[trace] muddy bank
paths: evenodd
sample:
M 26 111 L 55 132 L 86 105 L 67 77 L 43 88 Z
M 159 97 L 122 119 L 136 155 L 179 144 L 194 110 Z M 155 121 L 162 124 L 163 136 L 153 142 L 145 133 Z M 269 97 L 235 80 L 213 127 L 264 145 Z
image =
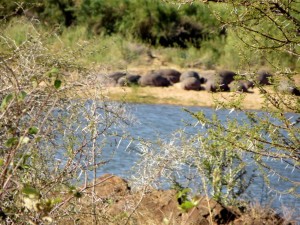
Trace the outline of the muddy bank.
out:
M 179 207 L 179 201 L 176 195 L 176 190 L 167 190 L 145 189 L 136 192 L 132 191 L 127 181 L 117 176 L 106 174 L 96 180 L 96 185 L 94 190 L 90 189 L 83 193 L 83 197 L 80 200 L 80 206 L 75 206 L 81 209 L 81 213 L 73 216 L 71 220 L 66 221 L 66 224 L 73 224 L 73 221 L 77 221 L 78 224 L 147 224 L 151 225 L 162 224 L 195 224 L 199 225 L 218 224 L 231 224 L 235 225 L 248 224 L 279 224 L 297 224 L 286 221 L 271 210 L 263 209 L 257 206 L 256 208 L 243 209 L 243 213 L 240 209 L 233 207 L 226 207 L 221 205 L 215 201 L 204 196 L 197 196 L 197 200 L 198 204 L 194 207 L 188 210 L 184 211 Z M 94 208 L 91 203 L 92 199 L 95 203 Z

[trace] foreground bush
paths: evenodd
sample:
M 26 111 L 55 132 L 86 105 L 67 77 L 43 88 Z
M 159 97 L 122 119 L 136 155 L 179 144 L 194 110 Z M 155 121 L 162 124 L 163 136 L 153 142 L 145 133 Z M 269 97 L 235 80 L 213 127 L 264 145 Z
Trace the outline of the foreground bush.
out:
M 22 23 L 26 31 L 22 40 L 18 42 L 5 32 L 6 27 L 2 26 L 3 32 L 0 37 L 0 43 L 3 50 L 0 57 L 0 131 L 0 183 L 1 187 L 0 198 L 0 211 L 2 222 L 9 224 L 39 224 L 54 221 L 59 221 L 63 218 L 67 218 L 81 212 L 74 209 L 73 205 L 77 204 L 84 190 L 92 190 L 94 185 L 91 180 L 95 179 L 98 168 L 107 163 L 110 158 L 103 158 L 102 151 L 105 147 L 109 138 L 112 142 L 123 134 L 122 129 L 115 130 L 126 118 L 126 111 L 114 103 L 109 102 L 102 93 L 100 84 L 94 72 L 83 67 L 78 60 L 83 52 L 82 48 L 69 51 L 63 49 L 54 53 L 44 45 L 45 39 L 52 33 L 39 33 L 39 27 L 28 23 Z M 79 98 L 77 93 L 81 93 Z

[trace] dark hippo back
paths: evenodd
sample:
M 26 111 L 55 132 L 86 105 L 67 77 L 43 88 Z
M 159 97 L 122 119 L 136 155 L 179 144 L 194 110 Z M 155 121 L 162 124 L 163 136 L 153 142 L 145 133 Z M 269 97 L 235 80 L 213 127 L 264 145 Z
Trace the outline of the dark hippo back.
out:
M 201 84 L 199 79 L 194 77 L 188 77 L 184 79 L 181 83 L 181 88 L 183 88 L 185 90 L 200 90 L 201 88 Z
M 159 70 L 152 71 L 149 73 L 153 73 L 161 76 L 167 79 L 173 84 L 173 83 L 177 83 L 179 82 L 181 73 L 178 71 L 174 69 L 161 69 Z
M 113 86 L 117 85 L 119 79 L 122 77 L 126 76 L 126 73 L 124 72 L 114 72 L 106 76 L 105 77 L 105 84 L 109 86 Z
M 230 89 L 233 91 L 243 92 L 247 92 L 250 93 L 249 89 L 254 87 L 254 83 L 250 81 L 246 80 L 237 80 L 239 81 L 235 81 L 231 83 Z
M 119 79 L 117 83 L 120 86 L 129 86 L 138 84 L 138 80 L 139 80 L 141 76 L 139 75 L 127 74 L 129 75 L 124 76 L 120 78 Z
M 110 74 L 109 73 L 108 78 L 115 81 L 116 83 L 121 77 L 126 76 L 126 73 L 124 72 L 114 72 Z
M 297 88 L 291 81 L 285 80 L 281 80 L 279 84 L 277 88 L 278 88 L 278 91 L 282 92 L 280 93 L 291 94 L 296 96 L 300 96 L 300 92 L 299 88 Z
M 218 81 L 220 84 L 221 85 L 229 85 L 233 80 L 234 82 L 234 78 L 236 75 L 236 73 L 232 71 L 226 70 L 222 70 L 217 73 L 218 77 Z
M 180 82 L 181 82 L 187 78 L 188 78 L 192 77 L 197 79 L 200 80 L 199 74 L 195 71 L 185 71 L 187 72 L 183 72 L 180 76 Z
M 205 88 L 205 90 L 212 92 L 223 91 L 230 91 L 229 83 L 230 84 L 233 80 L 234 82 L 234 78 L 236 75 L 236 73 L 231 71 L 226 70 L 223 70 L 219 71 L 205 76 L 205 78 L 204 78 L 206 83 Z
M 171 85 L 171 82 L 166 78 L 159 74 L 155 73 L 151 73 L 143 76 L 142 75 L 138 82 L 139 85 L 142 86 L 149 86 L 162 87 L 166 87 Z
M 264 69 L 260 70 L 257 72 L 256 81 L 258 84 L 263 85 L 271 85 L 270 79 L 271 79 L 273 75 L 271 73 L 266 70 L 262 70 Z

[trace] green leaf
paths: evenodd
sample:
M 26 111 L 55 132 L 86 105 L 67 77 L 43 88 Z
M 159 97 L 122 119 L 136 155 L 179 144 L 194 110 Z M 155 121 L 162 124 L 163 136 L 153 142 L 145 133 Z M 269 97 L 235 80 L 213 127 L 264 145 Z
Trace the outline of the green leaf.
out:
M 31 140 L 27 137 L 21 137 L 20 139 L 20 143 L 22 144 L 26 144 Z
M 54 86 L 57 90 L 58 89 L 61 87 L 62 81 L 57 79 L 54 81 Z
M 50 78 L 54 75 L 55 75 L 59 72 L 58 68 L 55 67 L 53 68 L 49 71 L 48 70 L 47 74 Z
M 0 165 L 1 167 L 4 163 L 4 161 L 1 157 L 0 161 Z
M 5 144 L 7 147 L 11 147 L 17 144 L 18 144 L 18 138 L 14 137 L 13 137 L 9 139 L 8 139 Z
M 38 133 L 38 128 L 34 126 L 32 127 L 30 127 L 28 131 L 29 134 L 34 135 Z
M 51 204 L 54 205 L 62 202 L 62 199 L 58 197 L 57 198 L 51 199 Z
M 1 109 L 5 109 L 9 103 L 10 103 L 14 96 L 14 95 L 10 93 L 11 94 L 6 95 L 4 99 L 3 99 L 0 107 Z
M 195 206 L 195 204 L 191 201 L 187 201 L 183 202 L 180 206 L 180 210 L 181 209 L 185 211 L 187 211 Z
M 76 191 L 76 187 L 74 186 L 68 186 L 69 190 L 69 193 L 74 193 L 72 192 Z
M 55 74 L 57 74 L 59 71 L 59 69 L 55 67 L 53 67 L 50 71 L 50 73 Z
M 19 98 L 17 99 L 23 101 L 27 95 L 28 94 L 24 91 L 22 91 L 18 94 L 17 98 Z
M 33 76 L 30 80 L 32 83 L 33 88 L 36 88 L 38 85 L 38 80 L 36 76 Z
M 37 137 L 36 139 L 35 137 L 35 142 L 37 143 L 41 141 L 43 139 L 41 137 Z
M 29 154 L 25 154 L 23 158 L 23 164 L 25 164 L 27 160 L 28 159 L 33 155 Z
M 36 189 L 32 187 L 28 186 L 27 186 L 22 189 L 22 193 L 30 198 L 40 198 L 40 192 Z
M 23 170 L 31 168 L 31 166 L 26 164 L 22 165 L 21 164 L 20 169 L 22 169 Z
M 187 195 L 191 190 L 189 188 L 185 188 L 180 191 L 178 191 L 177 196 L 177 198 L 187 197 Z
M 78 198 L 82 197 L 82 193 L 81 192 L 77 190 L 75 186 L 71 186 L 67 187 L 69 188 L 69 193 L 71 193 L 75 196 L 74 197 Z

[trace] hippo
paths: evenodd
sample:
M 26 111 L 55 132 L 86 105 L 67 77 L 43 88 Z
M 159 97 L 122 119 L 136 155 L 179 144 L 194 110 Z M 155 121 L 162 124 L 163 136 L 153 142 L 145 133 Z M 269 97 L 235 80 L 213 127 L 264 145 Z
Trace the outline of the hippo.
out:
M 200 74 L 195 71 L 187 71 L 183 73 L 182 73 L 180 77 L 180 82 L 181 82 L 185 79 L 189 77 L 194 77 L 198 79 L 199 79 L 201 84 L 203 84 L 208 80 L 204 77 L 199 75 Z
M 183 88 L 185 90 L 201 90 L 201 86 L 200 86 L 201 84 L 200 79 L 199 79 L 195 77 L 188 77 L 184 79 L 181 83 L 181 88 Z
M 142 75 L 138 81 L 138 84 L 141 86 L 148 86 L 163 87 L 167 87 L 171 85 L 171 82 L 165 77 L 160 74 L 156 73 L 150 73 L 143 76 Z
M 232 82 L 231 89 L 232 90 L 240 92 L 246 92 L 250 93 L 249 89 L 254 87 L 254 83 L 248 80 L 240 80 Z
M 209 92 L 217 92 L 218 88 L 214 79 L 208 79 L 205 86 L 205 90 Z
M 199 74 L 197 72 L 193 71 L 185 71 L 187 72 L 183 72 L 180 76 L 180 82 L 181 82 L 187 78 L 193 77 L 199 80 L 200 80 Z
M 236 73 L 232 71 L 226 70 L 222 70 L 217 73 L 217 76 L 219 80 L 220 85 L 229 85 L 233 80 L 234 82 L 234 78 L 236 75 Z
M 109 86 L 113 86 L 117 85 L 119 79 L 122 77 L 126 76 L 126 73 L 124 72 L 114 72 L 110 74 L 104 77 L 106 77 L 105 83 L 109 85 Z
M 205 90 L 212 92 L 223 91 L 228 92 L 226 91 L 230 91 L 229 83 L 230 84 L 233 80 L 234 82 L 234 78 L 236 75 L 236 73 L 231 71 L 226 70 L 223 70 L 219 71 L 215 74 L 211 74 L 205 78 L 208 80 L 206 81 Z
M 273 76 L 271 73 L 265 70 L 262 69 L 258 71 L 257 74 L 256 79 L 255 77 L 256 82 L 260 85 L 271 85 L 271 79 Z
M 278 91 L 282 92 L 280 93 L 291 94 L 296 96 L 300 96 L 300 92 L 299 88 L 294 85 L 291 81 L 287 80 L 281 80 L 279 84 L 277 88 L 278 88 Z
M 139 75 L 127 74 L 129 75 L 124 76 L 120 78 L 119 79 L 117 82 L 118 86 L 127 86 L 136 85 L 138 84 L 138 80 L 139 80 L 141 76 Z
M 169 80 L 171 84 L 177 83 L 179 82 L 181 73 L 178 71 L 174 69 L 162 69 L 158 70 L 150 71 L 149 75 L 150 74 L 156 74 L 161 76 Z
M 109 78 L 117 82 L 118 80 L 119 79 L 124 76 L 126 76 L 126 72 L 114 72 L 110 74 L 109 73 L 108 78 Z

